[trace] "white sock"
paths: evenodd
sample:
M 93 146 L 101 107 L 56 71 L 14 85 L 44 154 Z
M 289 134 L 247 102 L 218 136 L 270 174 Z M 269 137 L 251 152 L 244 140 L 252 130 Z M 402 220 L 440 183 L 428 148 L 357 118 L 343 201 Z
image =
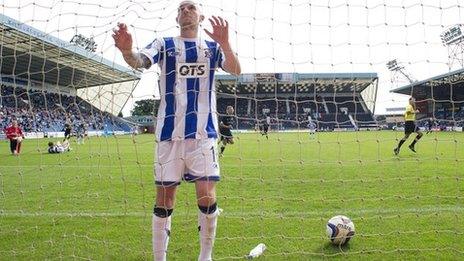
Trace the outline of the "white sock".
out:
M 153 247 L 154 261 L 166 261 L 166 254 L 169 240 L 169 236 L 171 228 L 171 216 L 164 218 L 159 217 L 153 214 L 152 231 Z
M 212 260 L 212 253 L 214 241 L 216 235 L 217 219 L 219 213 L 219 209 L 217 207 L 216 211 L 210 214 L 205 214 L 199 211 L 198 217 L 198 222 L 200 229 L 199 233 L 200 235 L 200 254 L 198 260 L 201 261 L 208 261 Z

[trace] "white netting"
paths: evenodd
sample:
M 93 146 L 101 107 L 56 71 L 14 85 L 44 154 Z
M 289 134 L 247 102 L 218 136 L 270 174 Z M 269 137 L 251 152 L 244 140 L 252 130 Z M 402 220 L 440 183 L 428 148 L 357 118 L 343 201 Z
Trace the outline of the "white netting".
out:
M 265 257 L 272 260 L 321 258 L 339 256 L 361 259 L 411 259 L 417 256 L 435 259 L 463 259 L 462 190 L 464 100 L 462 68 L 462 44 L 459 39 L 445 47 L 439 35 L 462 23 L 463 1 L 410 0 L 252 1 L 212 1 L 199 1 L 205 16 L 220 15 L 230 23 L 230 43 L 241 61 L 243 75 L 239 77 L 217 76 L 218 115 L 223 116 L 228 105 L 235 107 L 235 144 L 227 146 L 221 161 L 221 181 L 217 189 L 218 204 L 223 211 L 220 217 L 214 259 L 239 259 L 260 242 L 267 244 Z M 141 49 L 156 37 L 177 36 L 180 32 L 175 20 L 178 1 L 76 1 L 4 0 L 0 5 L 0 64 L 1 72 L 0 133 L 15 117 L 28 136 L 18 157 L 11 157 L 7 142 L 2 142 L 0 172 L 0 256 L 5 258 L 62 259 L 151 259 L 151 220 L 153 201 L 153 135 L 130 136 L 135 126 L 117 116 L 120 111 L 127 117 L 138 100 L 160 98 L 157 81 L 162 76 L 156 67 L 142 73 L 128 69 L 111 36 L 117 22 L 126 22 L 133 37 L 135 48 Z M 178 192 L 168 259 L 195 259 L 198 251 L 197 209 L 193 185 L 181 185 Z M 416 155 L 410 152 L 406 142 L 399 156 L 393 156 L 393 149 L 403 136 L 403 113 L 408 97 L 390 93 L 393 89 L 398 93 L 413 95 L 418 100 L 418 126 L 433 130 L 418 142 Z M 346 248 L 331 248 L 325 234 L 325 222 L 339 213 L 349 216 L 357 226 L 356 236 Z M 79 145 L 71 138 L 72 152 L 56 155 L 46 153 L 47 141 L 61 141 L 65 122 L 70 122 L 77 136 L 87 133 L 92 136 Z M 132 118 L 142 125 L 140 131 L 152 132 L 153 117 Z M 77 34 L 90 40 L 80 42 L 81 48 L 69 42 Z M 270 126 L 269 138 L 256 132 L 268 122 Z M 456 28 L 445 37 L 461 39 Z M 309 128 L 317 129 L 316 135 L 309 134 Z M 201 28 L 211 28 L 206 20 Z M 201 39 L 209 39 L 202 31 Z

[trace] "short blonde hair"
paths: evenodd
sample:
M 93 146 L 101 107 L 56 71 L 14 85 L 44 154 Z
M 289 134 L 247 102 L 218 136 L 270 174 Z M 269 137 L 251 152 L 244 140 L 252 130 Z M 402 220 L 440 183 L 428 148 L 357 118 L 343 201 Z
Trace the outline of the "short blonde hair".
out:
M 184 0 L 180 2 L 178 6 L 179 9 L 182 5 L 189 4 L 191 4 L 196 6 L 200 14 L 202 14 L 202 12 L 200 7 L 201 7 L 197 2 L 190 0 Z

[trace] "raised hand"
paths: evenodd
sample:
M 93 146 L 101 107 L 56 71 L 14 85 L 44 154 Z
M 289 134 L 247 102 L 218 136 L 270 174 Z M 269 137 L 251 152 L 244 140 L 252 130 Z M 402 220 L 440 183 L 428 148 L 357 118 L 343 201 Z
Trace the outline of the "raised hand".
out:
M 206 33 L 208 35 L 216 42 L 220 45 L 223 46 L 228 44 L 229 42 L 229 38 L 228 31 L 229 27 L 228 22 L 224 19 L 220 17 L 212 16 L 212 18 L 208 18 L 212 26 L 213 30 L 213 32 L 211 32 L 205 29 L 204 30 Z
M 115 42 L 115 46 L 123 53 L 129 52 L 132 51 L 132 37 L 130 33 L 129 33 L 127 29 L 127 25 L 123 23 L 118 23 L 116 28 L 113 30 L 114 34 L 112 36 Z

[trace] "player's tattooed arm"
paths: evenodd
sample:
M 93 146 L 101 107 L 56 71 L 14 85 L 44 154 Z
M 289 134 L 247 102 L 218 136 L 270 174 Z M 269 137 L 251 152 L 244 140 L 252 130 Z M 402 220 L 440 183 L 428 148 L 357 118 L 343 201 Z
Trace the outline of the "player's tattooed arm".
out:
M 131 67 L 135 69 L 144 68 L 146 69 L 150 68 L 151 64 L 151 62 L 148 57 L 140 53 L 136 53 L 131 50 L 130 52 L 122 52 L 123 57 L 127 64 L 131 66 Z
M 113 34 L 112 36 L 115 42 L 115 46 L 120 50 L 126 63 L 135 69 L 143 68 L 148 69 L 151 65 L 149 58 L 142 54 L 133 52 L 132 48 L 133 42 L 132 36 L 128 30 L 127 25 L 123 23 L 118 23 L 117 27 L 113 30 Z

